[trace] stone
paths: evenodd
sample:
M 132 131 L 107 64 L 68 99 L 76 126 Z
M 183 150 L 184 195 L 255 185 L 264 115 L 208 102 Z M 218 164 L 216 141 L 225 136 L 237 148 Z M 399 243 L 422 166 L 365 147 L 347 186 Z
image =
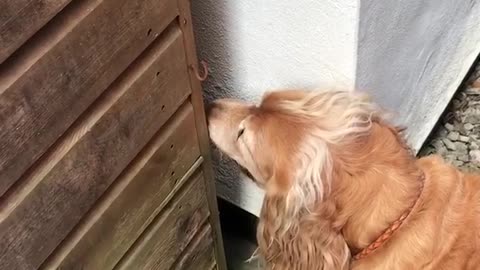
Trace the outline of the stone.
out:
M 467 88 L 465 92 L 468 95 L 480 95 L 480 88 L 473 87 L 471 88 Z
M 460 167 L 464 165 L 464 162 L 459 160 L 454 160 L 456 161 L 452 161 L 452 164 L 457 167 Z
M 471 162 L 472 162 L 478 165 L 479 163 L 480 165 L 480 150 L 471 150 L 469 153 Z
M 459 136 L 460 136 L 459 132 L 453 131 L 452 131 L 448 133 L 447 138 L 452 141 L 456 141 L 459 140 Z
M 449 131 L 453 131 L 455 129 L 454 125 L 450 124 L 451 123 L 447 123 L 444 125 L 447 130 Z
M 461 122 L 455 121 L 454 124 L 455 130 L 459 132 L 463 135 L 467 135 L 468 133 L 465 129 L 463 124 Z
M 466 131 L 472 130 L 474 127 L 474 125 L 470 123 L 466 123 L 465 125 L 464 123 L 464 127 Z
M 460 155 L 468 154 L 468 146 L 464 143 L 460 142 L 456 142 L 452 144 L 456 145 L 455 146 L 455 150 L 459 156 Z
M 438 154 L 442 155 L 448 152 L 448 151 L 445 145 L 442 141 L 443 140 L 435 140 L 432 142 L 432 146 L 436 149 L 435 150 Z
M 480 130 L 480 126 L 476 126 L 473 130 L 469 131 L 470 134 L 473 134 L 471 133 L 475 134 L 479 134 Z
M 468 105 L 471 106 L 472 106 L 476 107 L 480 105 L 480 101 L 469 101 Z
M 469 149 L 474 150 L 479 150 L 480 148 L 477 142 L 473 141 L 472 141 L 469 146 Z
M 473 114 L 468 115 L 465 120 L 467 123 L 464 125 L 471 124 L 480 124 L 480 114 L 475 113 L 471 113 Z M 467 129 L 466 127 L 465 127 L 466 130 L 470 130 L 474 128 Z
M 458 110 L 462 105 L 462 101 L 461 101 L 457 99 L 453 99 L 452 101 L 452 105 L 454 110 Z
M 457 160 L 457 159 L 456 155 L 452 153 L 448 153 L 448 154 L 444 156 L 445 160 L 451 163 Z
M 443 127 L 440 127 L 435 135 L 437 136 L 435 137 L 446 137 L 448 134 L 449 133 L 447 129 Z
M 470 157 L 468 153 L 466 154 L 465 154 L 458 156 L 457 160 L 458 159 L 460 161 L 464 162 L 468 162 L 470 159 Z
M 442 140 L 448 150 L 455 151 L 456 151 L 456 146 L 453 142 L 446 138 L 443 138 Z
M 467 108 L 464 112 L 463 110 L 462 114 L 467 116 L 474 115 L 475 115 L 477 110 L 475 109 L 476 108 L 471 107 Z
M 470 141 L 470 137 L 466 136 L 460 135 L 458 139 L 459 141 L 467 143 Z

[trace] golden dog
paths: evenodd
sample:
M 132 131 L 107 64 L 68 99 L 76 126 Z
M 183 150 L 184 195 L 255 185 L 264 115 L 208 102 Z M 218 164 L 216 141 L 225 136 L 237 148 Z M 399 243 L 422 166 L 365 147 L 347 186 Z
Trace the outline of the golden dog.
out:
M 363 94 L 353 91 L 318 91 L 285 90 L 267 93 L 259 106 L 238 101 L 225 99 L 214 101 L 208 113 L 209 130 L 212 141 L 225 153 L 246 169 L 266 193 L 259 221 L 257 236 L 260 254 L 265 259 L 268 269 L 282 270 L 351 269 L 361 270 L 366 269 L 410 270 L 415 269 L 480 269 L 480 177 L 462 173 L 436 156 L 416 159 L 404 142 L 399 130 L 385 122 L 382 111 Z

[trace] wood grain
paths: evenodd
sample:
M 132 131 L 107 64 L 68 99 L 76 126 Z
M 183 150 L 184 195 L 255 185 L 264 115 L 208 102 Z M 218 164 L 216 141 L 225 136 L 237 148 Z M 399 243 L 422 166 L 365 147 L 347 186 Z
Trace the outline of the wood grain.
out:
M 49 260 L 43 265 L 42 269 L 112 269 L 137 238 L 169 201 L 173 195 L 201 164 L 202 158 L 195 163 L 199 156 L 198 142 L 193 134 L 196 134 L 191 104 L 187 103 L 176 114 L 161 131 L 145 148 L 136 159 L 123 173 L 70 236 L 63 243 Z
M 0 64 L 29 38 L 44 25 L 72 0 L 51 0 L 47 1 L 43 0 L 16 0 L 14 1 L 0 1 Z
M 140 1 L 118 0 L 85 0 L 72 3 L 48 24 L 47 28 L 42 30 L 44 37 L 38 40 L 38 44 L 30 44 L 16 54 L 15 60 L 4 62 L 0 68 L 0 194 L 1 196 L 67 129 L 79 116 L 112 82 L 155 38 L 177 15 L 176 1 L 170 0 L 150 0 Z M 16 1 L 7 1 L 8 5 Z
M 210 225 L 208 225 L 201 230 L 192 242 L 188 247 L 184 253 L 182 257 L 172 270 L 209 270 L 216 266 L 215 260 L 214 243 Z
M 22 181 L 22 185 L 16 187 L 3 202 L 0 209 L 0 269 L 36 269 L 65 237 L 115 179 L 189 95 L 190 90 L 186 80 L 187 76 L 181 33 L 174 23 L 160 39 L 155 42 L 99 99 L 61 140 Z
M 155 220 L 133 246 L 126 255 L 114 269 L 147 269 L 152 270 L 157 269 L 161 270 L 168 269 L 175 263 L 176 259 L 188 245 L 195 235 L 207 221 L 209 212 L 207 200 L 205 196 L 205 189 L 203 177 L 199 174 L 192 178 L 178 195 Z
M 210 141 L 207 128 L 202 91 L 201 82 L 197 80 L 193 69 L 189 68 L 190 83 L 192 90 L 192 102 L 194 109 L 196 120 L 196 126 L 200 144 L 201 153 L 205 160 L 204 167 L 204 175 L 206 183 L 206 187 L 210 211 L 211 212 L 210 221 L 212 225 L 216 252 L 216 258 L 219 270 L 226 270 L 227 268 L 220 225 L 215 184 L 215 180 L 212 166 L 212 162 L 210 150 Z M 186 56 L 189 67 L 194 67 L 198 65 L 192 21 L 190 0 L 177 0 L 180 13 L 179 21 L 183 34 L 184 44 L 186 51 Z

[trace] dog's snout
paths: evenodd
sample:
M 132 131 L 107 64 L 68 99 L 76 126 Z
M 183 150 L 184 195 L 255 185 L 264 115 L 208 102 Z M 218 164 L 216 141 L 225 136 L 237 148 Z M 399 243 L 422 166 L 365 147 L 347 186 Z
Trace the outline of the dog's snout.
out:
M 205 106 L 205 109 L 207 117 L 210 115 L 213 108 L 215 106 L 213 102 L 209 102 L 211 103 L 207 103 Z
M 210 123 L 210 119 L 212 119 L 220 109 L 220 107 L 219 103 L 214 101 L 215 102 L 211 102 L 206 105 L 206 109 L 207 123 L 208 125 Z
M 209 116 L 213 115 L 217 112 L 219 112 L 222 108 L 221 104 L 218 102 L 214 101 L 214 102 L 209 103 L 206 108 L 206 112 L 207 116 Z

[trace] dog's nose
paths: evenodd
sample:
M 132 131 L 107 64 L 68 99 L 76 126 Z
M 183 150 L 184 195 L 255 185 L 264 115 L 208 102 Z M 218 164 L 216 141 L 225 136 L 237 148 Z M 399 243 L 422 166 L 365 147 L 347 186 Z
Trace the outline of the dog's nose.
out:
M 205 106 L 205 110 L 207 118 L 211 113 L 212 110 L 215 105 L 214 106 L 214 102 L 209 102 L 211 103 L 207 103 Z
M 216 111 L 218 111 L 219 107 L 220 107 L 218 103 L 214 101 L 215 102 L 211 102 L 207 104 L 206 104 L 205 108 L 207 121 L 207 124 L 209 124 L 211 118 L 214 117 Z
M 220 111 L 222 108 L 221 103 L 217 102 L 218 101 L 213 101 L 206 105 L 206 112 L 207 116 L 210 115 L 215 114 L 216 111 Z

